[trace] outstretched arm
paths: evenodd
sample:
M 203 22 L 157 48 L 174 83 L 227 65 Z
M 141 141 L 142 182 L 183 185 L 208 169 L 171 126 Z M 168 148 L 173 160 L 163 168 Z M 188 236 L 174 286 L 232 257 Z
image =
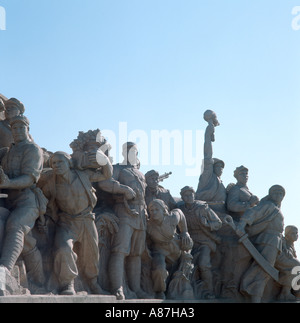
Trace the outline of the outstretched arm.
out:
M 213 153 L 212 142 L 214 142 L 214 134 L 215 128 L 213 124 L 211 122 L 207 127 L 205 133 L 204 151 L 204 160 L 206 159 L 210 159 L 213 157 Z
M 209 124 L 206 129 L 205 133 L 204 150 L 204 156 L 202 173 L 201 173 L 197 190 L 197 194 L 196 198 L 199 199 L 198 192 L 202 190 L 202 188 L 207 186 L 206 185 L 210 182 L 211 177 L 213 173 L 213 150 L 212 145 L 215 127 L 212 123 L 209 123 Z

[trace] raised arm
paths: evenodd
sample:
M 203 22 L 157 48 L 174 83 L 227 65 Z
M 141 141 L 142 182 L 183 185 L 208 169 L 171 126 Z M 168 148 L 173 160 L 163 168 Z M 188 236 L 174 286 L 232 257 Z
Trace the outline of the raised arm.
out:
M 214 141 L 214 136 L 215 128 L 213 124 L 211 123 L 210 122 L 206 129 L 205 133 L 204 150 L 204 160 L 211 159 L 212 159 L 213 155 L 212 141 L 213 143 Z

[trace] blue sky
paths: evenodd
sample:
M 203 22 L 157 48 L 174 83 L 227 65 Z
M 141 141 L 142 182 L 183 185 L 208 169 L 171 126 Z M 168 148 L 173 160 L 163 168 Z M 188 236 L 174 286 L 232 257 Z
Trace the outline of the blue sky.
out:
M 39 145 L 52 151 L 63 150 L 70 152 L 69 143 L 77 137 L 78 131 L 106 129 L 119 136 L 121 122 L 126 123 L 128 133 L 143 133 L 148 141 L 148 147 L 140 139 L 140 146 L 143 173 L 153 168 L 161 172 L 173 171 L 172 176 L 162 184 L 176 196 L 184 185 L 197 186 L 198 176 L 186 176 L 187 164 L 176 165 L 177 158 L 172 156 L 169 165 L 151 165 L 151 153 L 148 149 L 151 141 L 151 131 L 176 131 L 184 137 L 184 131 L 191 131 L 193 141 L 189 141 L 192 156 L 202 156 L 202 143 L 196 143 L 196 130 L 204 132 L 206 125 L 202 117 L 205 109 L 212 109 L 217 113 L 221 126 L 216 129 L 215 156 L 224 160 L 226 164 L 223 179 L 225 185 L 235 181 L 233 171 L 237 166 L 244 165 L 250 169 L 249 189 L 261 198 L 266 195 L 270 186 L 280 184 L 286 188 L 287 194 L 282 206 L 286 224 L 294 224 L 300 228 L 300 214 L 298 210 L 299 174 L 300 156 L 299 152 L 300 90 L 300 31 L 292 29 L 292 9 L 300 4 L 300 0 L 226 0 L 59 0 L 0 0 L 0 5 L 6 10 L 6 30 L 0 32 L 0 92 L 9 97 L 18 97 L 26 105 L 26 114 L 31 122 L 31 133 Z M 117 161 L 122 142 L 117 140 L 113 158 Z

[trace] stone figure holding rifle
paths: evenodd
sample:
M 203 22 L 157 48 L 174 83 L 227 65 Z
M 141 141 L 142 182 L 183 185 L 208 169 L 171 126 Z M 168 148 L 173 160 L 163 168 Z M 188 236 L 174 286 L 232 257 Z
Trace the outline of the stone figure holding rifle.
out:
M 149 170 L 145 175 L 147 185 L 146 189 L 146 193 L 145 198 L 147 206 L 152 200 L 157 199 L 163 200 L 170 210 L 176 208 L 177 203 L 170 193 L 171 192 L 160 185 L 159 186 L 159 182 L 163 180 L 169 176 L 171 174 L 165 174 L 161 176 L 160 176 L 158 172 L 154 170 Z

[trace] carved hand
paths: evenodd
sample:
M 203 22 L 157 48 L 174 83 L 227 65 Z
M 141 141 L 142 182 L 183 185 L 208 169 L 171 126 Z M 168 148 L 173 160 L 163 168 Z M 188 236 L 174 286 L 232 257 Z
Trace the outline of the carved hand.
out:
M 119 224 L 118 226 L 119 220 L 115 215 L 106 213 L 102 213 L 100 216 L 103 224 L 107 228 L 110 233 L 111 234 L 115 234 L 119 229 Z
M 124 195 L 126 199 L 126 200 L 130 200 L 135 198 L 136 196 L 136 192 L 135 194 L 134 190 L 129 187 L 124 185 L 123 187 L 122 185 L 122 192 Z
M 193 242 L 188 232 L 184 232 L 182 233 L 181 234 L 182 246 L 182 250 L 187 251 L 189 251 L 191 248 L 192 250 Z

